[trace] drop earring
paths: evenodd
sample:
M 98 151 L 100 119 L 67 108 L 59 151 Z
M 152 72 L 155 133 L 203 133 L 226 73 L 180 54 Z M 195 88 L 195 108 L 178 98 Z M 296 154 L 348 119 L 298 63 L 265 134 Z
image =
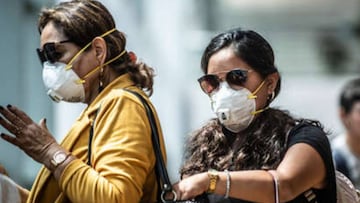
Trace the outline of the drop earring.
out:
M 98 89 L 99 93 L 103 90 L 104 86 L 103 88 L 103 68 L 101 65 L 99 76 L 99 88 Z

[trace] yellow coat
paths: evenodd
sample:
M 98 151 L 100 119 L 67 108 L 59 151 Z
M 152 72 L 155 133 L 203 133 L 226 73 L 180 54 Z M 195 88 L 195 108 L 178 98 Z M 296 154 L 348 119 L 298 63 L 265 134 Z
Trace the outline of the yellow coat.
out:
M 83 112 L 74 124 L 61 144 L 66 149 L 78 158 L 66 167 L 58 183 L 44 166 L 40 171 L 32 187 L 27 203 L 65 203 L 69 202 L 78 203 L 146 203 L 155 202 L 157 191 L 157 184 L 154 170 L 155 158 L 151 138 L 151 130 L 145 110 L 139 99 L 133 94 L 123 90 L 125 88 L 138 92 L 147 98 L 143 92 L 136 87 L 127 74 L 121 76 L 107 86 Z M 87 163 L 87 157 L 90 126 L 99 108 L 94 124 L 94 134 L 92 142 L 91 167 Z M 162 152 L 166 161 L 164 143 L 158 118 L 153 108 L 159 129 Z

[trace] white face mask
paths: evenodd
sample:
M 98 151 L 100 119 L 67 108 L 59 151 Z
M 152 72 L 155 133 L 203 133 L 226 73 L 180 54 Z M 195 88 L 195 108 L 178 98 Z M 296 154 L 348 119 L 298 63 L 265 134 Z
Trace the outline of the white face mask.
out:
M 125 49 L 117 56 L 103 64 L 102 66 L 98 66 L 85 75 L 82 80 L 73 70 L 72 65 L 76 58 L 88 48 L 92 44 L 89 42 L 86 46 L 81 49 L 70 61 L 68 64 L 63 63 L 59 62 L 51 63 L 48 61 L 43 62 L 43 81 L 46 88 L 48 90 L 47 93 L 54 101 L 58 102 L 62 100 L 69 102 L 85 102 L 85 91 L 83 83 L 85 83 L 85 79 L 102 67 L 107 65 L 116 60 L 126 53 Z M 111 33 L 117 29 L 114 28 L 99 37 L 103 37 Z
M 221 124 L 226 128 L 232 132 L 237 133 L 245 129 L 249 126 L 253 119 L 255 114 L 264 111 L 260 110 L 256 111 L 256 94 L 260 89 L 264 83 L 263 81 L 258 88 L 252 94 L 248 89 L 244 88 L 239 90 L 235 90 L 230 87 L 227 82 L 220 82 L 219 90 L 210 95 L 211 101 L 212 110 L 217 116 Z
M 78 82 L 80 79 L 76 73 L 71 69 L 66 69 L 67 65 L 59 62 L 51 63 L 47 60 L 43 65 L 43 81 L 46 88 L 48 90 L 47 93 L 54 101 L 58 102 L 62 100 L 70 102 L 84 102 L 85 98 L 85 92 L 83 84 Z

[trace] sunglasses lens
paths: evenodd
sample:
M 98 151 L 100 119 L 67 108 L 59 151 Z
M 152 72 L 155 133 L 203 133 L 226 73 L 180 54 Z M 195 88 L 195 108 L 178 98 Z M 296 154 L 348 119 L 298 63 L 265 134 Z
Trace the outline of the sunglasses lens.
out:
M 44 45 L 44 50 L 43 50 L 45 57 L 46 55 L 47 60 L 51 62 L 51 63 L 55 63 L 53 62 L 57 61 L 58 57 L 59 54 L 56 52 L 55 43 L 48 43 Z
M 213 91 L 218 88 L 219 84 L 219 78 L 215 75 L 205 75 L 198 79 L 200 85 L 202 89 L 205 93 L 209 94 Z
M 233 85 L 238 85 L 236 86 L 242 85 L 246 82 L 247 76 L 247 71 L 245 70 L 233 70 L 229 72 L 228 72 L 226 76 L 226 80 L 230 86 Z
M 56 62 L 61 56 L 61 54 L 57 52 L 55 47 L 55 43 L 45 43 L 42 50 L 41 49 L 37 49 L 37 51 L 41 64 L 42 64 L 46 61 L 48 61 L 52 63 Z
M 46 60 L 46 58 L 43 51 L 39 49 L 36 49 L 39 59 L 42 65 Z

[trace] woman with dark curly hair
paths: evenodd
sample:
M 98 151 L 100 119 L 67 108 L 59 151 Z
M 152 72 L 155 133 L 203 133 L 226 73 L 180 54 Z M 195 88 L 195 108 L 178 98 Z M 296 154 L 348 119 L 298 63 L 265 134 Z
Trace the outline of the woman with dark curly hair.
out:
M 37 51 L 43 68 L 43 81 L 50 97 L 56 101 L 81 102 L 87 104 L 87 106 L 59 145 L 48 130 L 44 118 L 38 126 L 26 113 L 11 105 L 0 107 L 0 124 L 15 136 L 1 133 L 2 138 L 20 148 L 36 161 L 44 165 L 37 177 L 30 192 L 18 186 L 21 193 L 23 202 L 34 203 L 78 203 L 82 202 L 91 203 L 147 203 L 156 201 L 158 192 L 158 185 L 155 170 L 155 154 L 152 146 L 151 129 L 144 106 L 140 100 L 130 91 L 139 93 L 150 104 L 147 94 L 151 95 L 153 88 L 153 69 L 145 64 L 136 60 L 135 54 L 126 50 L 126 39 L 124 34 L 115 28 L 115 21 L 105 6 L 96 0 L 75 0 L 61 3 L 53 8 L 46 9 L 41 12 L 38 24 L 40 35 L 40 47 Z M 165 153 L 164 140 L 159 129 L 160 143 L 163 153 Z M 155 115 L 156 124 L 160 130 L 160 125 L 154 108 L 150 105 Z
M 256 32 L 234 29 L 215 36 L 210 42 L 202 56 L 201 67 L 205 75 L 198 80 L 202 89 L 210 98 L 212 109 L 217 116 L 191 135 L 186 146 L 185 161 L 180 171 L 182 180 L 174 185 L 178 199 L 189 199 L 206 192 L 211 203 L 270 202 L 283 202 L 302 203 L 307 202 L 336 203 L 336 196 L 335 175 L 329 141 L 319 122 L 302 119 L 295 119 L 286 111 L 270 107 L 271 102 L 275 99 L 279 92 L 281 82 L 278 70 L 274 64 L 274 53 L 268 42 Z

